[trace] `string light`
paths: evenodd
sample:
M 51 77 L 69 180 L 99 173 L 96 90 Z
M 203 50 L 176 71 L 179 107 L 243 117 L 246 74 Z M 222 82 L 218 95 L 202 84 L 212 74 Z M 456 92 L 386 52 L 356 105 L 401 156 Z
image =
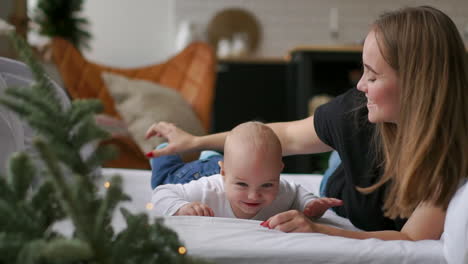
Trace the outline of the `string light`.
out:
M 106 188 L 109 188 L 111 184 L 109 183 L 111 182 L 106 181 L 104 184 L 105 189 Z
M 183 246 L 180 246 L 178 249 L 178 253 L 181 255 L 185 255 L 187 253 L 187 249 Z
M 154 207 L 152 203 L 147 203 L 146 206 L 147 211 L 148 210 L 152 210 Z

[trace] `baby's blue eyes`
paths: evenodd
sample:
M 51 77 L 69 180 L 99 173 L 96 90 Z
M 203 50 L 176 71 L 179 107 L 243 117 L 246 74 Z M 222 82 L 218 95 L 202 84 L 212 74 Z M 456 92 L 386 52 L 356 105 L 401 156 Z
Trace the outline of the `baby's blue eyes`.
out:
M 246 187 L 249 186 L 245 183 L 239 182 L 240 183 L 235 183 L 238 185 L 242 187 Z

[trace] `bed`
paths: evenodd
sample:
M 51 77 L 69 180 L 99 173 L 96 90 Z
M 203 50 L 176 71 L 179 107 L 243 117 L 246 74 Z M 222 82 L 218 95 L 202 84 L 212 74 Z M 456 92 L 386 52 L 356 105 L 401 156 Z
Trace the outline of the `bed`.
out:
M 260 221 L 211 217 L 173 216 L 164 218 L 164 223 L 178 233 L 179 237 L 186 247 L 190 255 L 207 259 L 217 263 L 372 263 L 446 263 L 444 255 L 443 241 L 428 240 L 415 242 L 403 241 L 383 241 L 376 239 L 359 240 L 328 236 L 321 234 L 299 233 L 283 233 L 279 231 L 266 229 L 260 226 Z M 131 195 L 133 200 L 122 205 L 133 212 L 146 212 L 152 216 L 152 209 L 147 209 L 151 194 L 150 185 L 150 171 L 117 169 L 103 169 L 104 179 L 116 174 L 122 175 L 124 182 L 124 191 Z M 307 189 L 316 193 L 322 176 L 317 175 L 283 174 L 284 178 L 301 184 Z M 319 222 L 351 230 L 358 230 L 346 219 L 340 217 L 329 210 Z M 122 228 L 124 224 L 121 216 L 116 215 L 113 223 L 116 229 Z

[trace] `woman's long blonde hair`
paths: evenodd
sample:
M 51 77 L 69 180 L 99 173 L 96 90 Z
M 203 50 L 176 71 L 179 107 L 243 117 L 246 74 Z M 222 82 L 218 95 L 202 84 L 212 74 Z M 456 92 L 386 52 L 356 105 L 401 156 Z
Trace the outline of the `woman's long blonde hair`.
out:
M 451 19 L 442 12 L 432 7 L 423 6 L 403 9 L 383 14 L 373 25 L 380 51 L 389 65 L 396 70 L 399 78 L 400 100 L 399 118 L 397 124 L 384 123 L 377 125 L 377 136 L 384 166 L 384 174 L 379 182 L 368 188 L 358 188 L 366 192 L 372 191 L 389 181 L 384 205 L 385 215 L 391 218 L 409 217 L 417 206 L 423 201 L 445 209 L 460 183 L 468 174 L 468 73 L 465 47 L 458 31 Z

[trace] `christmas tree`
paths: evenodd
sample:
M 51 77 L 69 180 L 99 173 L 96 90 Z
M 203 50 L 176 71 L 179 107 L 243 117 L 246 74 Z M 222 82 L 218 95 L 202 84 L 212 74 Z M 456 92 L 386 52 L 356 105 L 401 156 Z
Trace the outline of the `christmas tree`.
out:
M 94 123 L 94 114 L 102 110 L 102 104 L 96 100 L 74 100 L 70 107 L 63 106 L 57 96 L 52 83 L 46 76 L 40 64 L 34 59 L 30 48 L 22 38 L 12 35 L 13 42 L 20 56 L 30 67 L 35 78 L 34 84 L 29 87 L 9 87 L 4 96 L 0 97 L 0 102 L 25 120 L 38 134 L 33 144 L 43 165 L 38 165 L 28 153 L 16 153 L 11 157 L 6 177 L 0 177 L 0 264 L 23 263 L 97 264 L 130 263 L 202 263 L 202 261 L 190 258 L 178 238 L 176 233 L 164 226 L 161 220 L 157 218 L 152 224 L 146 214 L 133 214 L 124 209 L 120 209 L 128 226 L 117 234 L 111 225 L 112 215 L 120 202 L 130 199 L 122 190 L 121 177 L 115 176 L 106 184 L 107 191 L 103 194 L 99 194 L 93 179 L 99 166 L 105 161 L 113 157 L 114 150 L 108 147 L 101 147 L 95 143 L 110 136 Z M 53 229 L 54 224 L 63 219 L 71 220 L 75 231 L 70 238 Z M 80 154 L 80 150 L 89 143 L 97 147 L 86 157 Z

